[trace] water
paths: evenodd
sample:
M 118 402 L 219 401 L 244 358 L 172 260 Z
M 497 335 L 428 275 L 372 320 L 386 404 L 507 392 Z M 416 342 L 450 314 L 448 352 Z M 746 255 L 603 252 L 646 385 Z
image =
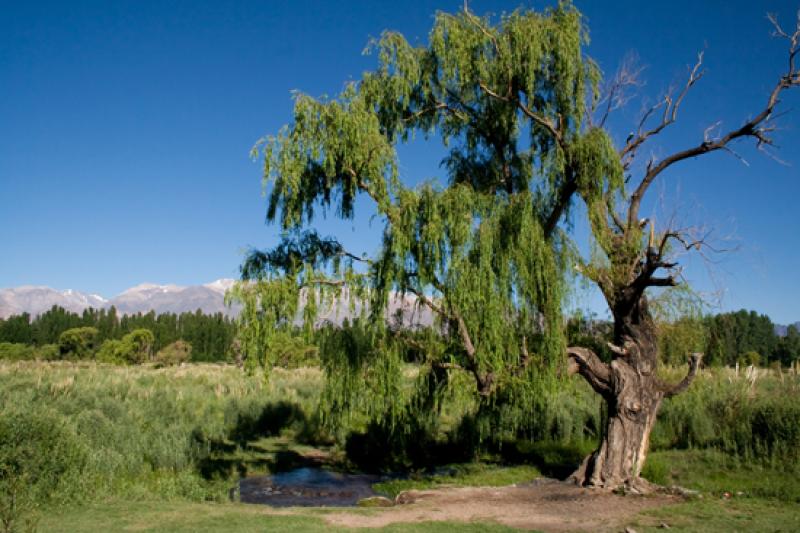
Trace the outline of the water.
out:
M 298 506 L 354 506 L 360 499 L 378 495 L 372 490 L 372 484 L 382 480 L 381 476 L 345 474 L 309 467 L 306 467 L 271 475 L 245 478 L 239 481 L 240 500 L 244 503 L 266 504 L 277 507 Z

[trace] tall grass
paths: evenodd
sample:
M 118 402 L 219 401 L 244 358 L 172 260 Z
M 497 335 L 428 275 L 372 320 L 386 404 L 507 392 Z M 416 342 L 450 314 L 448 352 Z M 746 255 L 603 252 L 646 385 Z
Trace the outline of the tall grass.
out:
M 122 498 L 127 500 L 176 499 L 195 501 L 227 501 L 241 466 L 220 460 L 220 454 L 243 455 L 250 444 L 265 436 L 275 436 L 291 427 L 285 439 L 300 438 L 310 442 L 323 438 L 316 413 L 324 376 L 318 368 L 274 369 L 268 383 L 231 365 L 200 364 L 163 368 L 150 366 L 124 367 L 87 362 L 17 362 L 0 362 L 0 496 L 0 515 L 16 517 L 40 505 Z M 797 470 L 800 459 L 800 378 L 795 371 L 711 369 L 702 371 L 687 392 L 664 403 L 651 439 L 653 451 L 681 449 L 710 450 L 734 459 L 735 463 Z M 542 411 L 519 429 L 498 435 L 496 441 L 481 444 L 492 454 L 497 452 L 509 462 L 532 461 L 551 476 L 569 472 L 597 439 L 602 428 L 599 399 L 581 379 L 570 379 L 551 397 L 529 407 Z M 470 440 L 468 427 L 476 400 L 468 395 L 453 394 L 441 408 L 441 422 L 435 426 L 437 433 L 418 441 L 422 447 L 444 442 L 454 451 Z M 664 381 L 677 382 L 686 370 L 662 368 Z M 341 433 L 366 431 L 363 421 Z M 437 456 L 428 450 L 419 450 L 421 456 Z M 451 463 L 463 454 L 447 454 Z M 650 470 L 658 478 L 657 460 Z M 385 447 L 378 451 L 384 455 L 391 452 Z M 410 371 L 407 380 L 416 379 Z
M 292 372 L 276 371 L 267 385 L 258 377 L 248 377 L 235 367 L 219 365 L 193 365 L 176 368 L 121 367 L 91 363 L 17 362 L 0 364 L 0 420 L 12 422 L 0 426 L 0 463 L 13 464 L 15 456 L 32 454 L 20 450 L 23 446 L 40 454 L 49 454 L 55 440 L 74 451 L 62 460 L 73 464 L 40 464 L 24 483 L 32 486 L 59 469 L 57 485 L 47 485 L 49 494 L 58 502 L 123 497 L 127 499 L 178 498 L 198 501 L 228 499 L 231 480 L 203 474 L 200 466 L 220 443 L 229 442 L 231 437 L 258 420 L 278 402 L 310 416 L 316 407 L 320 382 L 320 372 L 312 369 L 300 369 Z M 2 478 L 11 481 L 10 473 Z
M 800 458 L 800 376 L 795 372 L 751 367 L 740 371 L 730 368 L 719 368 L 702 372 L 687 392 L 665 402 L 652 436 L 653 446 L 657 449 L 690 448 L 714 449 L 744 459 L 793 466 Z M 678 370 L 664 372 L 671 382 L 679 379 Z

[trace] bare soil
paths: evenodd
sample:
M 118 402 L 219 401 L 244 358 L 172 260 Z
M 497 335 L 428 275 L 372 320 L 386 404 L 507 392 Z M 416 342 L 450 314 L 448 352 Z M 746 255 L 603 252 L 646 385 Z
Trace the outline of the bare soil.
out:
M 581 488 L 574 485 L 554 480 L 538 480 L 530 484 L 501 487 L 467 487 L 405 492 L 398 495 L 396 506 L 374 510 L 368 514 L 352 512 L 337 512 L 325 515 L 325 520 L 330 524 L 348 527 L 382 527 L 393 523 L 431 521 L 495 522 L 519 529 L 534 529 L 547 532 L 580 531 L 621 531 L 640 511 L 682 501 L 679 497 L 661 494 L 644 496 L 615 494 L 603 491 Z

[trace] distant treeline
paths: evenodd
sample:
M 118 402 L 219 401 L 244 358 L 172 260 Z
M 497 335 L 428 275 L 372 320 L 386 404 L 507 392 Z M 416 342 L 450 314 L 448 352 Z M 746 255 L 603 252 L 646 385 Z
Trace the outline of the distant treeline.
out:
M 180 313 L 119 315 L 114 307 L 107 309 L 88 309 L 79 314 L 55 306 L 48 311 L 33 318 L 27 313 L 0 320 L 0 342 L 42 347 L 58 345 L 63 332 L 76 328 L 92 327 L 98 331 L 92 343 L 98 348 L 107 340 L 119 340 L 137 330 L 149 330 L 153 335 L 153 354 L 179 340 L 191 344 L 191 361 L 220 361 L 232 358 L 231 347 L 236 331 L 235 321 L 221 313 L 207 315 L 200 311 Z M 775 324 L 765 315 L 752 311 L 740 311 L 700 317 L 686 317 L 659 325 L 662 362 L 675 365 L 685 364 L 688 352 L 705 353 L 704 364 L 717 366 L 754 365 L 765 366 L 778 364 L 789 366 L 800 361 L 800 332 L 796 326 L 789 326 L 785 336 L 777 335 Z M 591 346 L 602 356 L 610 356 L 606 343 L 612 339 L 612 325 L 608 322 L 571 317 L 567 322 L 568 342 L 575 345 Z M 316 346 L 322 339 L 319 331 L 310 345 L 288 332 L 282 339 L 275 362 L 280 366 L 292 366 L 310 363 L 309 357 L 316 361 Z
M 221 313 L 208 315 L 199 310 L 192 312 L 156 314 L 152 311 L 145 314 L 119 315 L 114 307 L 107 309 L 86 309 L 81 314 L 68 311 L 58 306 L 53 306 L 50 310 L 33 318 L 27 313 L 11 316 L 6 319 L 0 319 L 0 343 L 4 342 L 37 346 L 57 344 L 62 333 L 73 328 L 88 327 L 97 329 L 96 345 L 100 345 L 107 340 L 118 340 L 136 330 L 145 329 L 151 331 L 154 338 L 153 351 L 158 351 L 180 339 L 192 345 L 191 357 L 192 361 L 218 361 L 226 359 L 234 338 L 236 326 L 234 321 Z

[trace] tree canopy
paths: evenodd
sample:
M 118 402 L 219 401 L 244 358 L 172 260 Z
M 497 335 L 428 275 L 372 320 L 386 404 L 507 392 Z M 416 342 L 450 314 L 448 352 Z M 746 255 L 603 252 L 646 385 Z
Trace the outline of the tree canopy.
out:
M 372 324 L 383 323 L 387 301 L 394 292 L 412 295 L 435 314 L 442 346 L 427 349 L 425 372 L 462 370 L 472 376 L 477 394 L 488 397 L 500 386 L 516 380 L 532 384 L 531 375 L 552 377 L 564 354 L 561 308 L 572 248 L 558 225 L 577 191 L 600 212 L 606 199 L 622 188 L 622 169 L 608 134 L 587 124 L 587 115 L 598 100 L 599 69 L 584 51 L 588 38 L 579 11 L 566 3 L 540 13 L 520 10 L 504 16 L 496 25 L 467 11 L 437 14 L 428 45 L 413 46 L 399 33 L 387 32 L 368 46 L 378 57 L 378 67 L 347 86 L 336 99 L 324 99 L 296 93 L 292 123 L 256 146 L 264 161 L 264 181 L 269 190 L 267 220 L 279 223 L 287 233 L 282 243 L 271 251 L 252 251 L 241 268 L 244 281 L 232 293 L 246 304 L 242 317 L 249 352 L 266 364 L 272 324 L 294 322 L 301 299 L 307 323 L 330 298 L 368 299 Z M 347 251 L 334 239 L 303 230 L 320 211 L 352 218 L 357 195 L 368 195 L 384 225 L 382 251 L 369 259 Z M 418 135 L 442 142 L 448 152 L 443 162 L 447 180 L 410 187 L 399 170 L 397 145 Z M 348 354 L 350 374 L 386 380 L 389 373 L 366 373 L 364 364 L 398 367 L 389 337 L 380 351 L 370 347 L 368 359 Z

